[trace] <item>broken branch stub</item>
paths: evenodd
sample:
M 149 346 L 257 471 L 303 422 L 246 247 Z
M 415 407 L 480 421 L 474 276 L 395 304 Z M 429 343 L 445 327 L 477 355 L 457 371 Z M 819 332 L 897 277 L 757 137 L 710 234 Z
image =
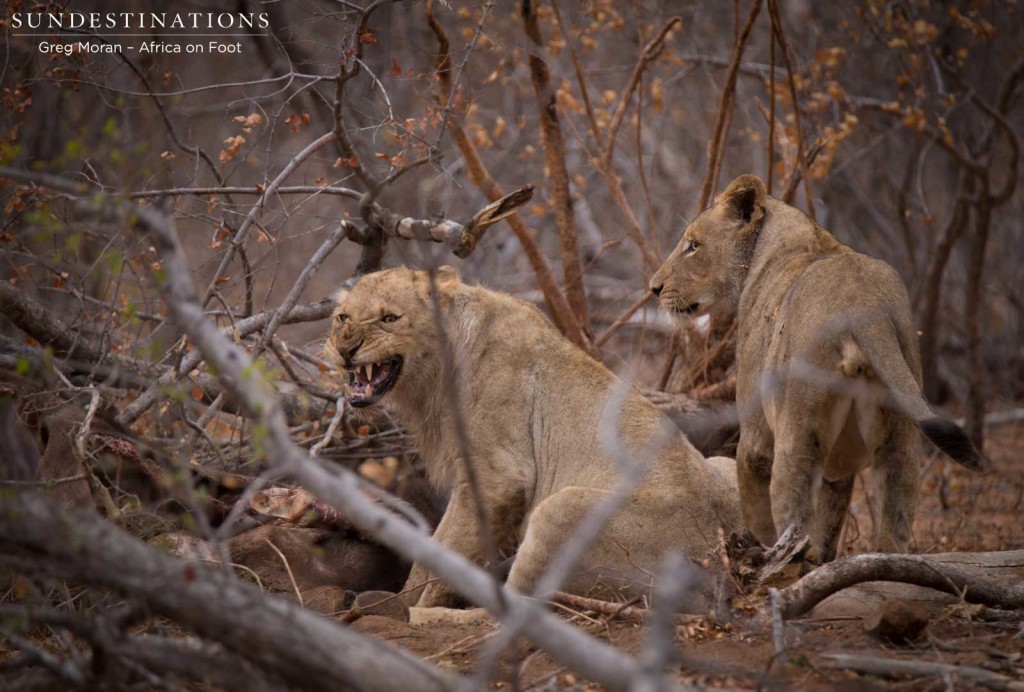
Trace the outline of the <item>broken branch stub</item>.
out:
M 464 258 L 472 253 L 486 229 L 512 214 L 532 198 L 534 185 L 527 185 L 502 197 L 483 208 L 464 224 L 448 219 L 436 221 L 406 217 L 374 204 L 367 215 L 368 222 L 386 235 L 405 239 L 437 242 L 446 244 L 457 257 Z M 364 244 L 361 239 L 367 234 L 354 231 L 348 236 L 357 243 Z

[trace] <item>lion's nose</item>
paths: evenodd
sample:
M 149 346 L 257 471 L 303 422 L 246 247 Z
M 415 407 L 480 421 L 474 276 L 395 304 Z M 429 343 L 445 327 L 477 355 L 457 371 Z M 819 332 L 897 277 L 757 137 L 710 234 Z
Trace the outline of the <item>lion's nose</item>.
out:
M 650 285 L 650 290 L 656 297 L 660 295 L 664 287 L 663 284 L 655 283 L 653 280 Z
M 359 348 L 363 345 L 363 340 L 359 340 L 359 341 L 350 346 L 339 346 L 338 351 L 347 366 L 351 366 L 351 362 Z

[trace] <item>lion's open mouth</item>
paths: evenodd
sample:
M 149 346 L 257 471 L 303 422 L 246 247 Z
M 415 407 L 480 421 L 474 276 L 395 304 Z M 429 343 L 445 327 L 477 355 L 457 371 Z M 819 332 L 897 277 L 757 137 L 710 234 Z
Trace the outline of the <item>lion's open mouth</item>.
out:
M 401 371 L 403 360 L 400 356 L 393 356 L 378 362 L 359 365 L 347 371 L 350 394 L 348 398 L 350 404 L 355 407 L 363 407 L 371 405 L 379 401 L 382 396 L 393 387 Z

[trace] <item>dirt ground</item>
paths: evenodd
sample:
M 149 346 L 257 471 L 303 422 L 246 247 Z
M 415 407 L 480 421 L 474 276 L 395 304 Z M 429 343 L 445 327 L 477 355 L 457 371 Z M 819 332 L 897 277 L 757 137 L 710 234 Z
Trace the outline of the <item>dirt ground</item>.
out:
M 876 677 L 838 668 L 828 654 L 856 654 L 893 659 L 971 666 L 998 673 L 1024 689 L 1024 631 L 1020 622 L 984 622 L 970 619 L 965 608 L 952 607 L 932 617 L 922 636 L 910 645 L 885 644 L 865 633 L 860 618 L 803 619 L 789 622 L 786 627 L 786 663 L 774 659 L 770 623 L 760 598 L 747 600 L 739 599 L 734 613 L 700 618 L 678 628 L 679 682 L 715 688 L 814 689 L 972 689 L 978 684 L 953 675 Z M 921 489 L 914 531 L 914 552 L 989 551 L 1024 548 L 1024 524 L 1019 516 L 1024 509 L 1024 423 L 1012 423 L 991 430 L 985 451 L 993 463 L 993 470 L 985 476 L 969 472 L 929 452 L 923 460 Z M 422 657 L 465 674 L 474 672 L 481 647 L 496 630 L 492 625 L 411 625 L 379 617 L 366 617 L 352 624 L 358 629 L 404 647 Z M 520 689 L 599 689 L 567 671 L 522 640 L 502 666 L 506 680 L 516 675 Z M 613 621 L 591 613 L 562 612 L 565 617 L 592 634 L 632 654 L 641 654 L 647 634 L 644 625 Z M 867 497 L 871 480 L 858 481 L 843 549 L 851 554 L 870 550 L 873 521 Z M 512 687 L 509 682 L 495 683 L 495 689 Z M 989 686 L 1010 690 L 1004 681 Z

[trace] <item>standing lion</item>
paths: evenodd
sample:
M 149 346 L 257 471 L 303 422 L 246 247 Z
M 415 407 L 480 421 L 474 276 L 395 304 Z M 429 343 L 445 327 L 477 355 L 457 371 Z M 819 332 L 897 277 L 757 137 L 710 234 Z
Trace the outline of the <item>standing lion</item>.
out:
M 959 427 L 936 416 L 921 395 L 920 356 L 906 289 L 891 266 L 846 247 L 800 211 L 768 195 L 762 180 L 751 174 L 735 179 L 723 194 L 686 229 L 680 242 L 649 284 L 670 314 L 680 317 L 738 310 L 737 395 L 741 432 L 736 464 L 744 523 L 761 541 L 771 545 L 787 527 L 812 537 L 811 559 L 828 561 L 835 557 L 856 473 L 871 464 L 880 496 L 877 542 L 880 551 L 907 552 L 915 506 L 920 459 L 917 427 L 956 462 L 980 470 L 986 463 Z
M 467 449 L 497 547 L 509 553 L 519 544 L 507 583 L 524 592 L 531 591 L 549 563 L 590 510 L 617 485 L 621 472 L 601 436 L 609 433 L 626 451 L 627 463 L 650 462 L 650 468 L 564 588 L 582 594 L 598 584 L 626 590 L 649 577 L 666 549 L 679 549 L 699 558 L 715 547 L 719 529 L 738 529 L 740 519 L 733 460 L 705 460 L 676 429 L 666 433 L 666 419 L 650 402 L 634 392 L 625 397 L 617 416 L 606 416 L 617 381 L 613 374 L 559 334 L 537 308 L 509 295 L 462 283 L 452 268 L 444 267 L 432 277 L 426 272 L 397 268 L 364 276 L 350 289 L 340 291 L 325 353 L 349 374 L 349 404 L 361 408 L 387 405 L 414 436 L 432 482 L 451 492 L 451 501 L 434 535 L 441 544 L 480 564 L 485 559 L 463 449 Z M 430 575 L 417 563 L 406 583 L 419 607 L 458 605 L 457 595 L 441 581 L 428 581 Z M 452 409 L 451 387 L 455 388 L 461 416 Z M 651 454 L 651 439 L 663 440 Z

